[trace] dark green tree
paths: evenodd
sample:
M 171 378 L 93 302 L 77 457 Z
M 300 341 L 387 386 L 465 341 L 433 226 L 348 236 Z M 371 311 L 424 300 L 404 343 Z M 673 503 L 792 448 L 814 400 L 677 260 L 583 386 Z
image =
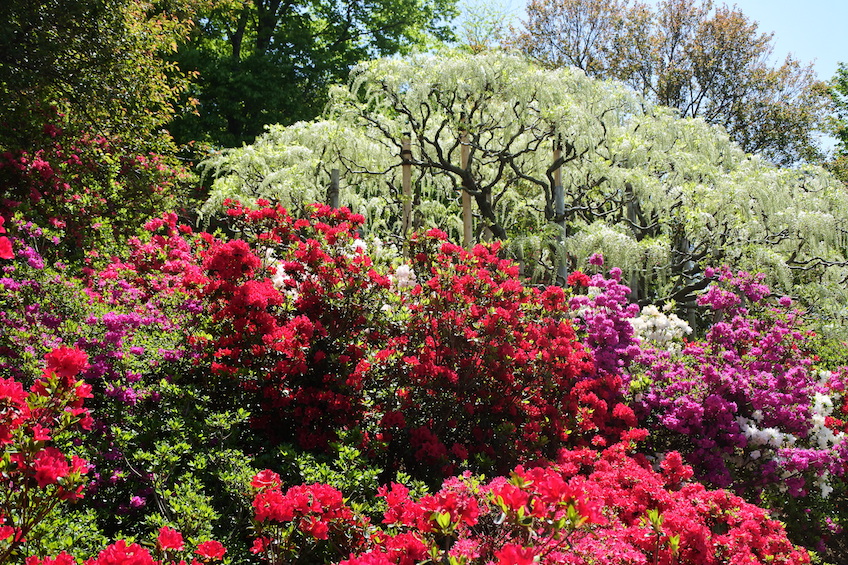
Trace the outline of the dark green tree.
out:
M 176 59 L 182 68 L 197 71 L 200 77 L 191 86 L 190 95 L 199 100 L 199 116 L 181 116 L 170 128 L 179 142 L 198 140 L 221 146 L 238 146 L 260 134 L 266 124 L 287 123 L 314 118 L 325 106 L 329 85 L 345 80 L 352 65 L 369 58 L 407 52 L 425 45 L 432 39 L 443 40 L 451 37 L 450 19 L 455 13 L 455 0 L 310 0 L 226 0 L 213 3 L 209 11 L 199 14 L 192 38 L 179 48 Z
M 53 114 L 52 106 L 65 113 L 73 126 L 149 149 L 148 142 L 163 140 L 161 129 L 177 111 L 176 103 L 189 78 L 165 58 L 187 34 L 192 22 L 192 0 L 173 0 L 169 5 L 131 0 L 4 0 L 0 28 L 0 148 L 33 150 L 40 137 L 45 115 Z
M 844 182 L 848 183 L 848 66 L 844 63 L 840 63 L 836 74 L 829 83 L 829 90 L 833 105 L 833 113 L 831 117 L 831 124 L 830 133 L 837 141 L 831 161 L 827 163 L 827 167 Z

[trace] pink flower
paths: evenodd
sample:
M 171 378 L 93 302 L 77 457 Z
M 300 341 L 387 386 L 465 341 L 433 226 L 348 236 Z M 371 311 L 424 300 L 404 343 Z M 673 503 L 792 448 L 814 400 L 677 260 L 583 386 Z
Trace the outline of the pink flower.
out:
M 51 438 L 49 429 L 44 427 L 39 424 L 37 424 L 32 427 L 33 439 L 36 441 L 46 441 Z

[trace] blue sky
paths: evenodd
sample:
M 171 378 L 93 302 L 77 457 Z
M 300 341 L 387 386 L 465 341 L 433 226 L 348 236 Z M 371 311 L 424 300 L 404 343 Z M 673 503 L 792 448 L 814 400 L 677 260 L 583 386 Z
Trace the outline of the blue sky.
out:
M 760 32 L 774 32 L 773 44 L 775 48 L 772 61 L 775 65 L 791 52 L 795 58 L 803 62 L 813 62 L 819 79 L 828 80 L 835 74 L 838 62 L 848 62 L 848 0 L 737 0 L 725 4 L 736 5 L 751 20 L 758 22 Z M 465 0 L 468 5 L 490 6 L 519 18 L 524 16 L 525 0 Z M 717 6 L 726 2 L 716 1 Z
M 734 4 L 752 20 L 757 21 L 761 32 L 774 32 L 773 43 L 775 47 L 774 56 L 782 60 L 788 52 L 803 62 L 814 62 L 818 77 L 823 80 L 829 80 L 835 74 L 838 62 L 848 62 L 848 0 L 737 0 Z

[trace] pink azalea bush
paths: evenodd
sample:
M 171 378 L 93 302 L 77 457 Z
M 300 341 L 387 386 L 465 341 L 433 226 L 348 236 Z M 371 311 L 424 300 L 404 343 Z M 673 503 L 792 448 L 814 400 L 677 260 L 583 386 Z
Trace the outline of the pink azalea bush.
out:
M 844 391 L 844 372 L 831 373 L 817 368 L 815 356 L 806 349 L 807 332 L 803 328 L 801 315 L 787 297 L 769 300 L 770 291 L 759 276 L 722 270 L 699 302 L 710 309 L 715 320 L 703 340 L 691 340 L 678 353 L 645 348 L 631 369 L 636 412 L 641 425 L 653 430 L 647 445 L 655 452 L 680 451 L 696 471 L 696 477 L 712 486 L 729 488 L 750 500 L 764 500 L 780 517 L 792 516 L 792 532 L 812 543 L 813 538 L 838 540 L 840 530 L 831 520 L 835 501 L 843 496 L 848 452 L 848 437 L 837 424 Z

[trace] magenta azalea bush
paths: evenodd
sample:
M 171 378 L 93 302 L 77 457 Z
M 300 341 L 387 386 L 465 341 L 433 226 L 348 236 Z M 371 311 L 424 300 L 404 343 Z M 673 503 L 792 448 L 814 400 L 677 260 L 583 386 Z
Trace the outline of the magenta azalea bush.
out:
M 702 300 L 714 317 L 708 334 L 665 351 L 641 339 L 632 322 L 639 313 L 615 268 L 608 275 L 573 272 L 566 288 L 527 286 L 497 243 L 462 250 L 437 229 L 416 235 L 394 256 L 357 237 L 362 216 L 316 204 L 297 217 L 266 201 L 253 208 L 230 202 L 227 233 L 197 233 L 169 212 L 157 216 L 106 255 L 63 265 L 50 250 L 59 232 L 6 214 L 0 244 L 0 408 L 0 473 L 7 491 L 1 511 L 0 548 L 7 561 L 32 564 L 190 563 L 807 563 L 809 547 L 837 555 L 843 518 L 830 503 L 844 498 L 846 371 L 823 371 L 805 344 L 810 337 L 790 302 L 774 300 L 754 276 L 722 272 Z M 594 256 L 589 267 L 599 271 L 603 259 Z

